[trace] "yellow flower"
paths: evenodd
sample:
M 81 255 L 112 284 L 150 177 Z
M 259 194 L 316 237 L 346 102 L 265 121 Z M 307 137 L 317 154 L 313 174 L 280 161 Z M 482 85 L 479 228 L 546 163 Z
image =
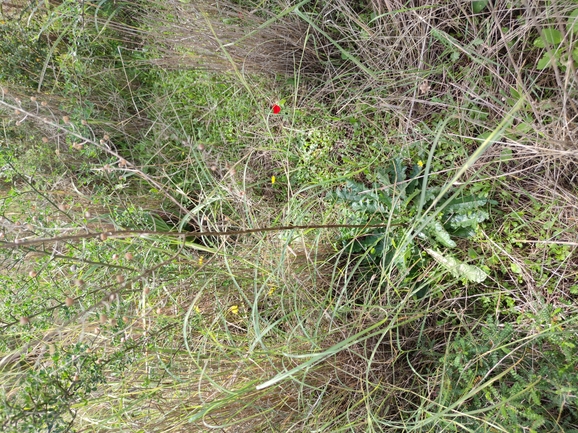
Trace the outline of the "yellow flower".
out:
M 199 256 L 198 261 L 198 265 L 201 266 L 202 266 L 204 261 L 204 257 L 203 256 Z
M 424 164 L 423 161 L 419 160 L 417 163 L 417 165 L 421 168 L 423 168 Z
M 269 296 L 273 296 L 271 295 L 275 292 L 276 288 L 275 287 L 271 287 L 267 294 Z
M 200 308 L 196 305 L 193 307 L 195 312 L 198 314 L 202 313 L 201 312 Z
M 239 313 L 239 307 L 238 305 L 234 305 L 229 308 L 229 310 L 230 312 L 236 315 Z
M 271 178 L 271 184 L 272 184 L 274 185 L 276 181 L 276 177 L 273 175 Z

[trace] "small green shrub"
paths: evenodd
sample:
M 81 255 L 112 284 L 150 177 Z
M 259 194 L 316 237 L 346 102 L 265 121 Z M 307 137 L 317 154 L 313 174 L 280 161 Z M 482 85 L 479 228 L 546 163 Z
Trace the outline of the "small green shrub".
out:
M 578 402 L 575 392 L 578 374 L 575 368 L 575 360 L 578 353 L 576 337 L 552 320 L 551 310 L 541 316 L 549 316 L 546 321 L 535 319 L 540 333 L 531 338 L 520 333 L 510 323 L 500 324 L 490 318 L 479 330 L 457 337 L 449 346 L 443 361 L 444 376 L 438 401 L 441 407 L 450 407 L 462 415 L 445 419 L 438 424 L 447 427 L 449 431 L 464 431 L 465 426 L 471 431 L 488 431 L 486 423 L 491 422 L 494 427 L 499 426 L 509 432 L 578 431 Z M 484 422 L 474 416 L 483 416 Z
M 11 20 L 9 21 L 0 21 L 0 55 L 2 59 L 2 66 L 0 69 L 0 83 L 6 83 L 14 84 L 26 87 L 29 86 L 34 88 L 42 72 L 44 61 L 49 49 L 45 39 L 37 38 L 39 28 L 38 23 L 32 22 L 26 26 L 17 20 Z
M 88 345 L 77 343 L 67 349 L 57 350 L 50 357 L 49 365 L 39 369 L 23 363 L 18 366 L 19 374 L 15 373 L 14 369 L 10 372 L 17 378 L 13 384 L 16 391 L 8 391 L 5 387 L 0 395 L 0 410 L 3 414 L 1 426 L 3 432 L 65 432 L 72 431 L 75 413 L 70 405 L 80 402 L 88 397 L 91 392 L 95 391 L 98 385 L 105 382 L 105 378 L 103 369 L 104 365 L 98 358 L 96 354 L 90 352 Z

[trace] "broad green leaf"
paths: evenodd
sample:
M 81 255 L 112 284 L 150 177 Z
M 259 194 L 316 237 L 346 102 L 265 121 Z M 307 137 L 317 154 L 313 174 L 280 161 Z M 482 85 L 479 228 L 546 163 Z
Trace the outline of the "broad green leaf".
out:
M 513 262 L 510 265 L 511 270 L 516 274 L 521 274 L 522 272 L 520 267 L 517 263 Z
M 449 233 L 445 229 L 440 221 L 436 221 L 428 226 L 429 235 L 434 237 L 434 239 L 442 245 L 448 248 L 453 248 L 457 245 L 451 238 Z
M 445 213 L 454 213 L 461 212 L 469 210 L 474 210 L 480 207 L 485 205 L 487 202 L 487 198 L 480 196 L 472 195 L 468 195 L 468 196 L 457 198 L 451 201 L 444 209 Z
M 534 46 L 540 48 L 544 48 L 548 45 L 556 45 L 556 46 L 560 44 L 562 40 L 562 34 L 559 30 L 552 28 L 546 28 L 542 30 L 542 35 L 534 41 Z
M 488 213 L 482 210 L 478 209 L 476 210 L 464 213 L 460 213 L 452 216 L 448 222 L 451 227 L 456 229 L 462 227 L 470 227 L 475 228 L 480 223 L 484 221 L 489 217 Z
M 472 9 L 474 13 L 479 13 L 487 6 L 488 2 L 488 0 L 476 0 L 472 1 Z
M 487 274 L 482 270 L 476 266 L 466 264 L 452 257 L 445 256 L 439 252 L 431 249 L 426 249 L 426 252 L 437 262 L 449 271 L 454 277 L 474 282 L 481 283 L 487 278 Z
M 463 228 L 459 228 L 455 230 L 451 231 L 451 235 L 454 237 L 466 239 L 466 238 L 470 238 L 474 237 L 476 233 L 474 229 L 471 227 L 465 227 Z
M 545 52 L 542 57 L 539 61 L 537 65 L 537 69 L 541 70 L 545 69 L 551 65 L 551 57 L 549 53 L 547 52 Z

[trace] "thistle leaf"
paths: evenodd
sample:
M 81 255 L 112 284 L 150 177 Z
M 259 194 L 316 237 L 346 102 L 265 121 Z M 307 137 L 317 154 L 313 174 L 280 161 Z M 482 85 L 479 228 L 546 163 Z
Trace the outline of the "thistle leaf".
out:
M 432 249 L 426 249 L 426 252 L 437 262 L 449 271 L 454 277 L 474 282 L 481 283 L 487 278 L 487 274 L 481 269 L 473 265 L 466 264 L 452 257 L 446 256 L 439 252 Z
M 456 247 L 456 243 L 451 239 L 450 235 L 443 226 L 440 221 L 436 221 L 427 226 L 427 231 L 429 235 L 433 237 L 437 242 L 444 246 L 448 248 L 452 248 Z

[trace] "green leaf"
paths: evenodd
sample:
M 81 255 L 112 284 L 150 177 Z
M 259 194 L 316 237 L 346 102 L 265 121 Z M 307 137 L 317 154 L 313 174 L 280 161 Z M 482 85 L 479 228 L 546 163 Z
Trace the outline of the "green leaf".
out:
M 512 160 L 513 158 L 513 153 L 511 149 L 509 148 L 505 148 L 501 151 L 499 159 L 500 162 L 508 162 Z
M 529 122 L 523 121 L 524 122 L 520 122 L 515 128 L 516 131 L 520 133 L 527 133 L 533 130 L 534 129 L 532 125 Z
M 472 1 L 472 9 L 474 13 L 479 13 L 487 6 L 488 2 L 488 0 L 474 0 L 476 1 Z
M 521 95 L 520 94 L 517 90 L 512 87 L 510 89 L 510 95 L 515 99 L 519 99 Z
M 540 70 L 541 70 L 545 69 L 551 65 L 551 57 L 549 53 L 547 52 L 545 52 L 542 57 L 539 61 L 537 65 L 537 69 Z
M 489 217 L 488 213 L 479 209 L 464 213 L 460 213 L 452 216 L 445 226 L 449 226 L 454 229 L 467 227 L 476 228 L 478 224 L 484 221 Z
M 516 274 L 521 274 L 522 272 L 520 267 L 517 263 L 513 262 L 510 265 L 511 270 Z
M 435 240 L 442 245 L 448 248 L 452 248 L 456 247 L 456 243 L 451 239 L 450 235 L 443 226 L 440 221 L 436 221 L 429 225 L 428 224 L 427 230 L 429 235 L 434 237 Z
M 401 158 L 397 157 L 393 159 L 390 169 L 389 170 L 389 171 L 392 175 L 395 180 L 395 182 L 399 183 L 403 182 L 406 178 L 405 171 L 405 167 Z
M 548 45 L 559 45 L 562 41 L 562 34 L 559 30 L 552 28 L 546 28 L 542 30 L 542 35 L 534 41 L 534 46 L 540 48 L 544 48 Z
M 445 256 L 439 252 L 431 249 L 426 249 L 426 252 L 437 262 L 449 271 L 454 277 L 474 282 L 481 283 L 487 278 L 487 274 L 482 270 L 476 266 L 466 264 L 452 257 Z
M 451 213 L 456 213 L 470 210 L 474 210 L 480 207 L 485 205 L 487 202 L 487 198 L 480 196 L 472 195 L 468 195 L 468 196 L 457 198 L 453 200 L 445 207 L 444 211 L 446 214 Z

